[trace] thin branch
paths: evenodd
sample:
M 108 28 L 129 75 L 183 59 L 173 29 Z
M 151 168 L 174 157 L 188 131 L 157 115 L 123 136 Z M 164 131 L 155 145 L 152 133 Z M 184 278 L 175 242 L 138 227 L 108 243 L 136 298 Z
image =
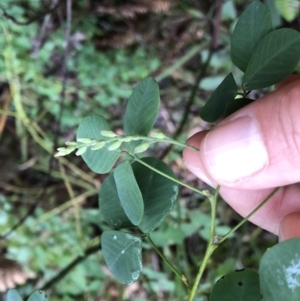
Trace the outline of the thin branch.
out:
M 83 261 L 89 256 L 95 253 L 99 250 L 101 249 L 101 247 L 99 243 L 98 245 L 90 247 L 85 250 L 83 255 L 79 256 L 72 261 L 63 269 L 55 276 L 43 285 L 40 289 L 40 290 L 44 290 L 48 289 L 52 287 L 60 281 L 69 273 L 79 264 Z
M 51 166 L 54 159 L 54 154 L 57 147 L 58 147 L 59 133 L 61 125 L 61 121 L 63 116 L 65 100 L 66 96 L 66 84 L 67 80 L 66 75 L 67 67 L 67 63 L 70 53 L 70 37 L 71 33 L 72 11 L 72 0 L 67 0 L 66 22 L 65 33 L 65 42 L 66 42 L 61 71 L 62 83 L 62 89 L 60 95 L 61 99 L 59 112 L 58 117 L 58 125 L 53 144 L 53 154 L 51 157 L 49 165 Z
M 59 124 L 61 123 L 61 119 L 63 114 L 64 102 L 66 90 L 66 68 L 67 60 L 69 56 L 69 44 L 71 28 L 72 4 L 72 0 L 67 0 L 67 15 L 65 35 L 66 45 L 64 56 L 64 59 L 61 72 L 63 80 L 63 84 L 61 94 L 62 100 L 60 106 L 59 120 Z M 44 189 L 40 196 L 37 197 L 37 201 L 30 207 L 24 216 L 20 218 L 18 222 L 14 225 L 2 235 L 0 235 L 0 240 L 5 239 L 9 236 L 24 223 L 27 218 L 33 214 L 36 208 L 41 201 L 45 198 L 47 189 Z M 50 174 L 52 167 L 52 163 L 54 159 L 53 155 L 54 155 L 56 147 L 58 143 L 59 130 L 60 126 L 59 125 L 54 141 L 53 146 L 54 144 L 53 152 L 50 158 L 49 163 L 49 167 L 48 174 Z M 43 181 L 43 187 L 47 187 L 50 181 L 50 177 L 48 175 Z M 55 4 L 55 9 L 57 6 Z M 26 25 L 25 23 L 21 25 Z M 4 10 L 1 7 L 0 9 Z
M 155 244 L 151 238 L 149 234 L 148 233 L 147 238 L 149 242 L 155 250 L 157 253 L 161 258 L 169 267 L 182 281 L 186 286 L 189 291 L 190 289 L 190 285 L 188 280 L 186 276 L 177 269 L 165 256 L 159 249 Z
M 220 21 L 220 14 L 222 6 L 222 1 L 218 0 L 216 4 L 215 10 L 213 18 L 212 34 L 212 38 L 211 43 L 209 47 L 209 53 L 207 58 L 205 62 L 200 64 L 199 68 L 199 72 L 196 79 L 189 98 L 187 104 L 186 104 L 184 113 L 180 123 L 177 129 L 172 138 L 174 139 L 178 138 L 183 131 L 188 120 L 189 114 L 190 114 L 190 110 L 195 100 L 195 97 L 198 90 L 199 84 L 206 74 L 207 69 L 209 65 L 213 54 L 217 48 L 218 37 L 219 33 Z M 173 146 L 169 145 L 163 152 L 160 157 L 162 159 L 172 150 Z
M 282 187 L 277 187 L 252 211 L 245 217 L 233 228 L 220 239 L 218 243 L 220 244 L 224 242 L 227 238 L 239 228 L 246 222 L 249 220 L 252 215 L 253 215 L 270 200 L 281 188 Z
M 211 49 L 207 58 L 205 62 L 199 66 L 199 72 L 193 87 L 188 101 L 185 107 L 185 110 L 183 116 L 179 125 L 176 131 L 172 137 L 174 139 L 178 138 L 184 129 L 190 113 L 191 108 L 195 100 L 196 93 L 198 89 L 200 83 L 206 74 L 207 69 L 214 51 L 215 50 Z M 173 145 L 169 145 L 163 152 L 160 157 L 162 159 L 173 149 Z
M 32 23 L 44 18 L 45 15 L 53 13 L 59 6 L 61 3 L 59 0 L 52 8 L 51 6 L 53 5 L 51 4 L 48 6 L 45 5 L 45 7 L 43 10 L 37 11 L 36 11 L 34 16 L 28 19 L 27 21 L 23 22 L 19 21 L 12 15 L 10 15 L 0 4 L 0 10 L 2 11 L 3 15 L 5 18 L 10 20 L 14 23 L 21 26 L 26 26 L 31 24 Z M 11 6 L 20 4 L 18 2 L 14 2 L 10 4 Z

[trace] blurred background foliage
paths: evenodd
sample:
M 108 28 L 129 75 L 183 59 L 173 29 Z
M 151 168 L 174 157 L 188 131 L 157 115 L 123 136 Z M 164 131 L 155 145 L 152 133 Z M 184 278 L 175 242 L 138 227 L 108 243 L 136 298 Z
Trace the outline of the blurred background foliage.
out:
M 82 118 L 90 114 L 101 114 L 108 120 L 114 131 L 121 133 L 125 104 L 134 86 L 142 79 L 150 75 L 156 78 L 160 86 L 162 103 L 158 119 L 155 126 L 165 133 L 183 141 L 187 138 L 189 128 L 203 129 L 203 124 L 198 116 L 199 108 L 231 69 L 236 78 L 240 78 L 240 72 L 232 66 L 229 54 L 230 34 L 240 13 L 250 1 L 242 0 L 211 1 L 179 0 L 63 0 L 2 0 L 0 6 L 0 235 L 0 295 L 9 287 L 17 285 L 22 295 L 28 295 L 33 289 L 47 288 L 52 301 L 97 300 L 186 300 L 186 293 L 181 281 L 174 276 L 148 244 L 144 244 L 144 271 L 139 281 L 126 288 L 115 281 L 104 264 L 99 244 L 101 232 L 107 228 L 98 209 L 98 194 L 103 176 L 92 174 L 80 159 L 73 155 L 60 159 L 53 159 L 54 149 L 69 140 L 74 140 L 76 129 Z M 151 237 L 168 258 L 178 266 L 190 279 L 194 278 L 208 238 L 209 208 L 208 201 L 182 188 L 177 207 Z M 236 268 L 249 267 L 256 269 L 264 250 L 276 242 L 276 237 L 247 223 L 243 228 L 217 250 L 209 264 L 200 288 L 204 295 L 196 300 L 205 300 L 217 278 Z M 271 9 L 275 27 L 287 26 L 299 30 L 299 1 L 265 0 L 265 4 Z M 191 185 L 205 188 L 205 184 L 185 170 L 180 151 L 160 148 L 150 150 L 152 155 L 163 157 L 179 177 Z M 223 235 L 241 219 L 221 199 L 218 208 L 218 234 Z M 9 258 L 16 264 L 8 265 L 1 262 Z M 211 53 L 211 59 L 206 67 L 203 63 Z M 13 273 L 19 273 L 19 281 Z

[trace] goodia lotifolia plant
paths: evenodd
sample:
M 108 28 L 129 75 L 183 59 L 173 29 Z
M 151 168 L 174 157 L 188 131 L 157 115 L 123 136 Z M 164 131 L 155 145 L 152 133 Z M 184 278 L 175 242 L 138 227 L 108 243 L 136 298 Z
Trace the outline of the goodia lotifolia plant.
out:
M 177 179 L 171 168 L 158 158 L 152 157 L 142 157 L 142 153 L 155 143 L 164 143 L 173 144 L 179 147 L 188 147 L 197 152 L 202 151 L 174 140 L 152 129 L 158 113 L 160 99 L 158 86 L 154 79 L 149 77 L 145 79 L 136 86 L 128 100 L 124 121 L 124 136 L 114 133 L 105 119 L 99 115 L 88 116 L 81 123 L 77 131 L 77 140 L 68 142 L 66 147 L 59 148 L 56 156 L 64 156 L 77 149 L 76 154 L 81 156 L 92 171 L 102 174 L 110 173 L 103 182 L 99 195 L 99 207 L 105 220 L 112 230 L 104 231 L 101 240 L 103 256 L 109 268 L 118 281 L 124 284 L 132 284 L 138 279 L 143 269 L 142 262 L 142 240 L 147 239 L 159 253 L 169 266 L 182 280 L 187 288 L 188 301 L 194 300 L 200 280 L 208 261 L 215 249 L 245 222 L 280 189 L 275 189 L 265 200 L 233 229 L 222 237 L 216 236 L 215 230 L 216 218 L 216 205 L 219 187 L 211 193 L 194 188 Z M 234 29 L 231 40 L 231 57 L 234 64 L 244 73 L 240 90 L 232 74 L 227 75 L 200 110 L 200 115 L 203 120 L 213 124 L 253 101 L 247 97 L 251 90 L 269 87 L 287 78 L 295 69 L 300 59 L 300 33 L 292 28 L 273 29 L 271 14 L 265 5 L 258 1 L 252 1 L 241 15 Z M 158 227 L 174 207 L 178 197 L 178 185 L 182 185 L 207 197 L 211 205 L 210 239 L 196 278 L 192 282 L 168 261 L 151 240 L 151 232 Z M 266 252 L 261 261 L 259 273 L 248 269 L 233 272 L 223 277 L 216 284 L 211 293 L 210 301 L 271 301 L 300 300 L 300 240 L 294 239 L 277 245 Z

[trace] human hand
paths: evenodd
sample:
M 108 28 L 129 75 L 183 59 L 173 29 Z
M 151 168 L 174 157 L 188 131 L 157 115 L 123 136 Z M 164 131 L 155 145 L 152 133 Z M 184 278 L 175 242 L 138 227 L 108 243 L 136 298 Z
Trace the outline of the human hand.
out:
M 256 207 L 278 186 L 284 186 L 262 207 L 249 219 L 255 224 L 279 236 L 280 241 L 294 237 L 300 237 L 300 176 L 300 75 L 293 75 L 277 86 L 277 90 L 241 109 L 219 123 L 212 130 L 199 132 L 188 139 L 187 144 L 200 148 L 200 154 L 186 148 L 183 153 L 184 162 L 188 169 L 205 182 L 212 186 L 221 185 L 220 193 L 224 200 L 242 216 L 246 216 Z

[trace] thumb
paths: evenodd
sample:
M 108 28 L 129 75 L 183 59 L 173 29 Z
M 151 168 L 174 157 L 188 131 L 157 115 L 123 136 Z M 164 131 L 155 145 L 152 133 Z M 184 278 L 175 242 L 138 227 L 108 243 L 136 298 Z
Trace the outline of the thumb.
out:
M 300 108 L 300 78 L 288 83 L 277 90 L 245 107 L 222 121 L 213 129 L 207 132 L 199 133 L 189 139 L 187 143 L 200 148 L 200 153 L 196 153 L 188 149 L 184 149 L 184 159 L 188 168 L 202 179 L 222 186 L 233 187 L 237 189 L 261 189 L 286 185 L 300 181 L 300 120 L 299 116 Z

